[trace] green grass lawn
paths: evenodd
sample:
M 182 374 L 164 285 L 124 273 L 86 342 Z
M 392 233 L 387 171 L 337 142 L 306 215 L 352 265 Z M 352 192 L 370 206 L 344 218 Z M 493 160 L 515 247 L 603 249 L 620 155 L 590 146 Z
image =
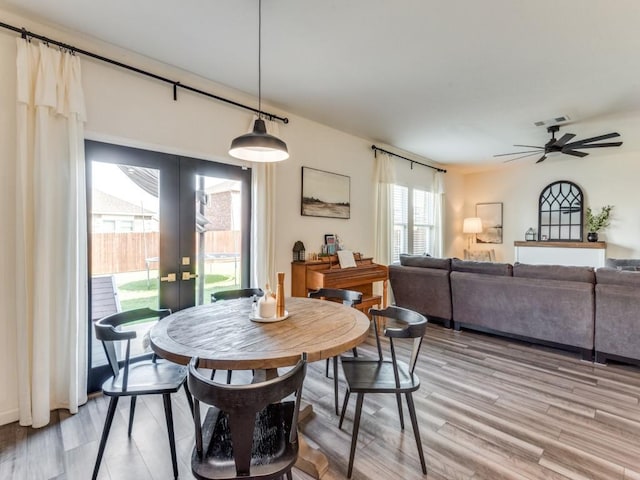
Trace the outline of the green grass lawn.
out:
M 143 307 L 158 308 L 158 291 L 159 281 L 157 277 L 157 272 L 152 272 L 148 281 L 145 272 L 132 272 L 125 274 L 118 274 L 116 282 L 122 311 Z M 211 293 L 220 290 L 236 287 L 234 274 L 206 274 L 205 279 L 203 303 L 209 303 Z

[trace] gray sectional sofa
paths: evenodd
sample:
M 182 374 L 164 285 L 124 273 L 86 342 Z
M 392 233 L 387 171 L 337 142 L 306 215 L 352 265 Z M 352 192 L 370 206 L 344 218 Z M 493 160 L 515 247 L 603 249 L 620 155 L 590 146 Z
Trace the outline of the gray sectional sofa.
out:
M 595 339 L 594 343 L 596 362 L 605 363 L 607 359 L 622 361 L 634 360 L 634 363 L 640 363 L 640 271 L 609 268 L 601 268 L 596 271 L 596 304 Z
M 430 318 L 441 320 L 457 329 L 469 328 L 579 351 L 584 359 L 592 359 L 595 351 L 596 361 L 603 362 L 609 359 L 640 364 L 640 271 L 628 266 L 630 261 L 609 261 L 614 268 L 594 269 L 590 267 L 493 263 L 403 255 L 399 264 L 389 266 L 390 282 L 397 305 L 416 310 Z
M 447 258 L 442 259 L 425 256 L 419 256 L 401 255 L 401 265 L 389 265 L 389 280 L 392 287 L 396 305 L 417 311 L 425 315 L 431 320 L 442 322 L 447 328 L 451 328 L 452 311 L 450 281 L 451 259 Z
M 503 333 L 520 338 L 578 348 L 585 359 L 592 359 L 594 323 L 594 294 L 595 276 L 593 268 L 541 265 L 487 263 L 452 260 L 451 285 L 454 328 L 464 327 Z

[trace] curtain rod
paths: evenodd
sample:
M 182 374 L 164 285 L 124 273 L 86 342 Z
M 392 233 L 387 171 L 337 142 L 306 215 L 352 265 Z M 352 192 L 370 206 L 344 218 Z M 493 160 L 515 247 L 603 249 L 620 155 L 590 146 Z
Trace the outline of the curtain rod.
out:
M 70 51 L 74 53 L 78 53 L 137 73 L 173 85 L 173 99 L 177 102 L 177 89 L 181 88 L 191 92 L 199 94 L 264 116 L 271 120 L 276 119 L 282 121 L 285 125 L 289 122 L 288 118 L 261 111 L 252 107 L 222 97 L 199 89 L 144 70 L 67 44 L 28 31 L 24 28 L 20 28 L 1 22 L 0 27 L 19 33 L 25 39 L 34 38 L 48 44 L 52 44 Z
M 411 169 L 414 163 L 420 165 L 433 169 L 439 172 L 446 173 L 447 170 L 436 167 L 422 163 L 400 155 L 394 153 L 381 148 L 376 146 L 375 144 L 370 147 L 375 151 L 380 151 L 388 154 L 405 160 L 411 162 Z

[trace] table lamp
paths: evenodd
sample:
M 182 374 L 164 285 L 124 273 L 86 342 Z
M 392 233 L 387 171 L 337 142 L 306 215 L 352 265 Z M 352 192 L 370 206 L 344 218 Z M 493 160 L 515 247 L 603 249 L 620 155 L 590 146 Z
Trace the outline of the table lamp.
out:
M 464 219 L 463 224 L 463 233 L 468 234 L 468 248 L 471 249 L 471 239 L 473 234 L 482 233 L 482 223 L 481 218 L 477 217 L 470 217 Z

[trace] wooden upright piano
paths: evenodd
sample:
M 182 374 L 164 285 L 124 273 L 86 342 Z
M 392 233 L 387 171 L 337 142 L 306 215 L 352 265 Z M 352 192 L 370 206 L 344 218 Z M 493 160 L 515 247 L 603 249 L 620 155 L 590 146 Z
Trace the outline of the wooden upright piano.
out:
M 355 307 L 367 314 L 368 309 L 374 306 L 384 308 L 387 304 L 387 294 L 388 266 L 373 263 L 372 258 L 356 258 L 356 267 L 346 268 L 341 268 L 336 255 L 332 255 L 316 261 L 292 262 L 291 293 L 293 297 L 306 297 L 308 292 L 320 288 L 335 288 L 359 291 L 363 294 L 362 303 Z M 383 296 L 373 294 L 373 282 L 383 282 Z

